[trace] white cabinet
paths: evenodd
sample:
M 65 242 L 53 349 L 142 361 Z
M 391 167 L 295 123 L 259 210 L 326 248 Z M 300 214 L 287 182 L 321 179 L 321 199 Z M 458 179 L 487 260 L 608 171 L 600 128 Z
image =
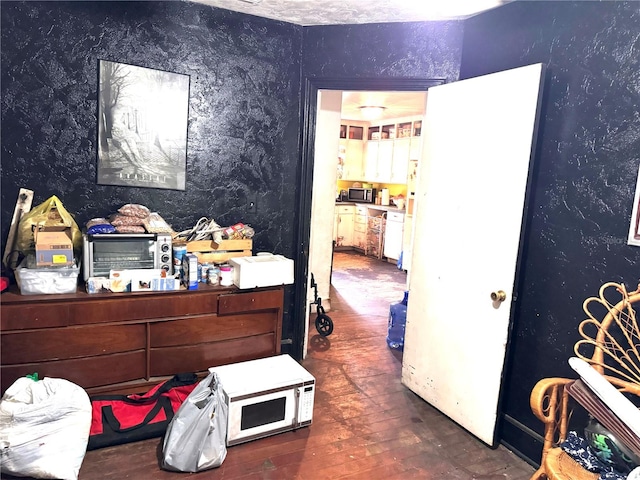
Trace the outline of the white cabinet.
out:
M 367 220 L 368 208 L 361 206 L 356 206 L 354 220 L 354 224 L 353 247 L 364 252 L 366 248 Z
M 334 218 L 334 240 L 336 248 L 345 247 L 350 247 L 353 245 L 354 225 L 354 215 L 355 207 L 352 205 L 341 205 L 335 207 Z
M 403 246 L 404 240 L 403 236 L 404 226 L 404 214 L 395 212 L 388 212 L 385 229 L 384 240 L 384 248 L 383 253 L 386 258 L 395 260 L 399 259 L 400 254 L 403 250 Z
M 340 133 L 340 144 L 338 156 L 338 173 L 337 178 L 340 180 L 351 180 L 353 181 L 362 180 L 364 173 L 364 133 L 365 125 L 359 125 L 341 124 Z
M 390 178 L 389 183 L 402 184 L 406 184 L 409 166 L 412 138 L 403 138 L 395 140 L 393 147 L 392 164 L 390 171 Z
M 365 150 L 366 152 L 364 164 L 364 176 L 363 180 L 371 182 L 377 181 L 378 158 L 379 146 L 379 142 L 372 142 L 368 141 L 366 145 Z
M 406 184 L 410 159 L 419 159 L 421 151 L 421 130 L 422 120 L 417 118 L 400 120 L 387 120 L 383 125 L 370 125 L 367 130 L 367 139 L 365 149 L 366 153 L 364 163 L 365 181 L 380 183 Z

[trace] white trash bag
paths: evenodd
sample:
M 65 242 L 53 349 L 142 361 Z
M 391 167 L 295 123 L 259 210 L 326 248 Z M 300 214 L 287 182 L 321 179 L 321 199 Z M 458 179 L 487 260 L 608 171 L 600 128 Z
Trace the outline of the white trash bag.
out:
M 64 379 L 46 377 L 37 381 L 27 377 L 18 379 L 8 388 L 0 401 L 0 472 L 8 474 L 46 479 L 76 480 L 87 449 L 92 413 L 90 398 L 82 387 Z
M 183 472 L 196 472 L 220 466 L 227 455 L 226 440 L 228 413 L 228 407 L 225 401 L 222 387 L 215 372 L 211 372 L 208 376 L 199 383 L 179 408 L 168 427 L 164 437 L 162 469 Z

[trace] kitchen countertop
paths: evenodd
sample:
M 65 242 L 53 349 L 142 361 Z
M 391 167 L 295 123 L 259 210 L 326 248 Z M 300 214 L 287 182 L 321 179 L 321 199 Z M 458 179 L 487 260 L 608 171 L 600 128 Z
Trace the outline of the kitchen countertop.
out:
M 401 209 L 395 206 L 391 205 L 387 206 L 368 203 L 348 202 L 336 201 L 334 205 L 338 206 L 342 205 L 347 206 L 353 205 L 354 206 L 362 206 L 367 208 L 379 210 L 384 211 L 402 213 L 406 213 L 406 209 Z

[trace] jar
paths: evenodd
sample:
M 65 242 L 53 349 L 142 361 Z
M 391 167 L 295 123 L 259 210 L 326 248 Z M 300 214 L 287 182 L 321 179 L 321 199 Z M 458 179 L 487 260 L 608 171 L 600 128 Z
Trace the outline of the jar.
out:
M 203 263 L 199 272 L 200 277 L 199 278 L 200 283 L 207 283 L 208 275 L 209 264 L 207 263 Z
M 218 267 L 214 266 L 210 266 L 208 269 L 207 276 L 207 280 L 208 284 L 213 285 L 218 285 L 219 281 L 219 278 L 220 270 Z
M 220 265 L 220 286 L 229 286 L 233 285 L 233 267 L 229 265 Z

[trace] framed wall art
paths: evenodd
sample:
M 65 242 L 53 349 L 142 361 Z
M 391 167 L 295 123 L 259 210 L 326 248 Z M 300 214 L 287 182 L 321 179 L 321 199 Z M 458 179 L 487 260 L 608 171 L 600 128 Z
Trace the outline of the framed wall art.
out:
M 630 221 L 630 225 L 627 242 L 628 245 L 640 246 L 640 167 L 638 173 L 633 204 L 632 213 Z
M 98 150 L 97 169 L 97 184 L 180 190 L 185 190 L 186 174 L 187 130 L 190 76 L 104 60 L 99 60 Z

